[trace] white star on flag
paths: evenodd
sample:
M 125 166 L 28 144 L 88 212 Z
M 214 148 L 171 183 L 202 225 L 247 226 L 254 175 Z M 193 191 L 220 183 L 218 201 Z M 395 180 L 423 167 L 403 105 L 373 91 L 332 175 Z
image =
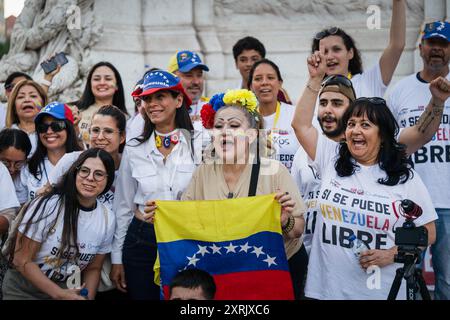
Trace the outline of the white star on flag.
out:
M 225 246 L 223 247 L 227 249 L 227 252 L 225 253 L 229 253 L 231 252 L 236 253 L 235 249 L 239 246 L 236 246 L 232 245 L 231 241 L 229 245 L 230 246 Z
M 239 252 L 245 251 L 243 252 L 247 253 L 247 251 L 252 247 L 248 245 L 248 242 L 246 242 L 246 244 L 240 246 L 241 248 L 241 250 Z
M 195 254 L 202 254 L 202 258 L 205 254 L 207 254 L 211 253 L 207 250 L 207 246 L 202 246 L 198 245 L 199 249 L 199 251 Z
M 277 265 L 277 263 L 275 261 L 276 257 L 270 257 L 267 253 L 267 258 L 264 260 L 263 261 L 268 263 L 268 267 L 270 267 L 272 264 Z
M 259 255 L 264 254 L 266 254 L 262 251 L 263 247 L 264 246 L 258 247 L 254 246 L 253 248 L 255 249 L 250 253 L 255 253 L 258 258 L 259 258 Z
M 196 266 L 196 262 L 200 260 L 201 259 L 197 259 L 195 253 L 192 257 L 187 257 L 187 258 L 189 261 L 188 267 L 190 265 Z
M 212 247 L 211 245 L 210 247 L 213 251 L 212 254 L 213 254 L 217 253 L 222 254 L 220 251 L 221 247 L 217 247 L 214 243 Z

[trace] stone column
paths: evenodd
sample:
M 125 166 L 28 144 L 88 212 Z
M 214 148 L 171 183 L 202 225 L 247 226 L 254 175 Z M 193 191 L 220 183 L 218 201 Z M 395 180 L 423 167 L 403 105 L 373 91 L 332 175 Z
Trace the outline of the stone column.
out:
M 205 95 L 210 96 L 215 93 L 215 89 L 214 83 L 220 81 L 225 78 L 225 59 L 222 46 L 219 40 L 214 22 L 214 0 L 194 0 L 194 27 L 197 33 L 197 38 L 200 44 L 201 50 L 206 64 L 210 67 L 210 71 L 207 74 L 207 86 L 205 86 Z
M 200 51 L 200 45 L 196 36 L 196 32 L 193 26 L 193 19 L 194 15 L 193 8 L 193 0 L 184 0 L 156 1 L 143 1 L 143 7 L 142 28 L 144 40 L 144 51 L 146 63 L 153 67 L 158 67 L 166 70 L 170 58 L 177 50 L 187 50 Z

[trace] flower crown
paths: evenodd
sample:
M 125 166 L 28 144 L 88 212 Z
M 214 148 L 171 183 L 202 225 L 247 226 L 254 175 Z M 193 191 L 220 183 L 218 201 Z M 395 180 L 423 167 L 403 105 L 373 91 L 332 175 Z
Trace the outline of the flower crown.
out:
M 209 103 L 205 104 L 202 108 L 201 113 L 201 117 L 203 125 L 206 129 L 212 129 L 214 122 L 214 117 L 217 111 L 224 106 L 238 106 L 243 107 L 254 117 L 256 121 L 259 121 L 258 112 L 258 106 L 257 99 L 253 92 L 245 89 L 238 89 L 236 90 L 229 90 L 225 93 L 216 94 L 210 99 Z

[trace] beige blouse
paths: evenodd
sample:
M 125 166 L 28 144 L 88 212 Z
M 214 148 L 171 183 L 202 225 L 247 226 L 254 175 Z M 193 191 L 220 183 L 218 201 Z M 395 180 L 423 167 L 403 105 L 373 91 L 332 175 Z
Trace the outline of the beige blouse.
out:
M 298 189 L 289 172 L 280 162 L 272 159 L 262 158 L 256 193 L 256 195 L 262 195 L 279 192 L 289 192 L 296 204 L 293 213 L 294 217 L 302 217 L 306 209 Z M 230 192 L 225 180 L 221 164 L 202 164 L 195 171 L 191 181 L 183 195 L 181 200 L 216 200 L 227 199 Z M 251 175 L 252 164 L 246 166 L 233 191 L 233 198 L 244 197 L 248 197 Z M 288 259 L 294 255 L 301 248 L 302 238 L 289 239 L 285 237 L 284 239 L 286 252 Z

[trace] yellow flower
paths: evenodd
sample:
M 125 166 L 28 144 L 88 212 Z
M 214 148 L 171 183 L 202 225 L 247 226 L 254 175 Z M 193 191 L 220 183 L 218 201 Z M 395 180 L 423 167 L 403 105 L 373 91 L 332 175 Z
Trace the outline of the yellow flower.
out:
M 257 99 L 253 92 L 245 89 L 240 89 L 236 90 L 230 90 L 225 94 L 223 98 L 223 102 L 227 105 L 239 105 L 246 108 L 249 112 L 253 113 L 257 111 Z

